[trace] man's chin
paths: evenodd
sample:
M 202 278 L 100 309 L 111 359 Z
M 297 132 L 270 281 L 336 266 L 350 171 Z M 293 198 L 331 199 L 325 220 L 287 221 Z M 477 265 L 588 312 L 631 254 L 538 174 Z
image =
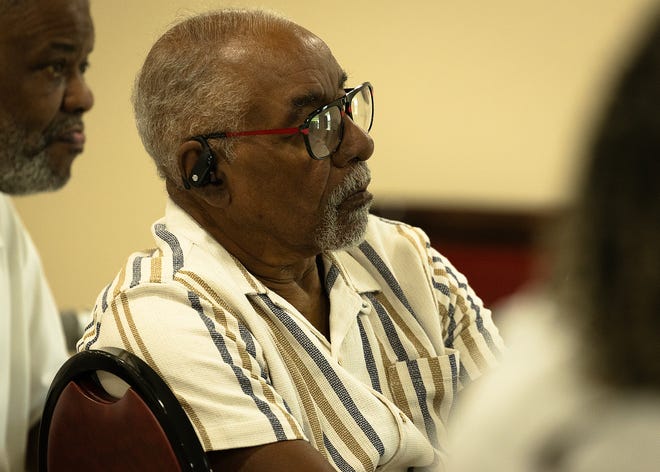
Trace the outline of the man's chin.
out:
M 368 223 L 369 209 L 367 205 L 361 208 L 340 216 L 338 220 L 334 224 L 326 225 L 322 230 L 318 232 L 318 243 L 322 251 L 335 250 L 346 250 L 359 244 L 364 240 Z
M 40 154 L 28 160 L 22 160 L 19 164 L 16 169 L 9 169 L 0 176 L 0 190 L 4 193 L 15 195 L 28 195 L 37 193 L 55 191 L 65 186 L 69 180 L 71 175 L 71 165 L 72 159 L 52 159 L 44 153 Z

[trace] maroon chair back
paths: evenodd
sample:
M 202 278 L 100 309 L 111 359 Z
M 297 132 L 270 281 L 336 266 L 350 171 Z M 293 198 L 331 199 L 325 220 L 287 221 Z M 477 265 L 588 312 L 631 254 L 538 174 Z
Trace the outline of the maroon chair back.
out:
M 91 350 L 76 354 L 61 368 L 51 386 L 42 418 L 39 447 L 39 470 L 52 472 L 78 470 L 93 471 L 210 471 L 205 453 L 187 416 L 168 387 L 152 369 L 137 357 L 123 350 L 109 349 L 104 351 Z M 105 390 L 98 379 L 97 371 L 109 372 L 126 382 L 129 387 L 121 398 L 114 397 Z

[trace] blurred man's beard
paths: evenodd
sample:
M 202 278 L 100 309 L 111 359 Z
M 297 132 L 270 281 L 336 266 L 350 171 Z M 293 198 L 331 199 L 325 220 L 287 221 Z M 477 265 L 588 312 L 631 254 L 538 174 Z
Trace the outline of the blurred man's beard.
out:
M 366 230 L 370 206 L 369 204 L 342 214 L 338 207 L 344 200 L 366 185 L 370 178 L 370 172 L 365 162 L 359 162 L 352 173 L 348 175 L 344 182 L 331 193 L 322 217 L 321 226 L 316 230 L 316 245 L 323 251 L 344 249 L 356 245 L 363 240 Z
M 69 180 L 69 173 L 60 174 L 54 171 L 49 160 L 47 145 L 47 133 L 30 136 L 25 132 L 16 128 L 10 120 L 0 117 L 0 191 L 4 193 L 19 195 L 59 189 Z

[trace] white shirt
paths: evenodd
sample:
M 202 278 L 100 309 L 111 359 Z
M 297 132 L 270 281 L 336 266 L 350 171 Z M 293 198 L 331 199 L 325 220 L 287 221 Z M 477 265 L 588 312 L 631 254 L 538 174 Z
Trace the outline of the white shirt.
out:
M 295 307 L 263 285 L 180 208 L 170 201 L 165 218 L 154 225 L 155 250 L 133 254 L 118 276 L 100 295 L 89 326 L 77 349 L 117 346 L 140 355 L 166 380 L 186 410 L 206 450 L 217 450 L 251 446 L 289 439 L 306 439 L 339 470 L 401 471 L 414 466 L 438 471 L 444 459 L 445 426 L 455 396 L 462 384 L 492 367 L 503 344 L 486 308 L 451 264 L 431 247 L 422 230 L 371 216 L 365 241 L 352 249 L 322 254 L 326 288 L 330 301 L 330 340 L 326 339 Z
M 504 316 L 500 323 L 508 348 L 500 367 L 488 374 L 456 412 L 451 429 L 454 444 L 449 454 L 452 472 L 518 472 L 541 471 L 583 472 L 655 472 L 660 470 L 660 394 L 656 392 L 629 392 L 617 391 L 598 384 L 585 374 L 581 344 L 568 319 L 563 319 L 549 295 L 542 292 L 516 295 L 498 316 Z
M 56 305 L 44 276 L 40 260 L 33 244 L 7 196 L 0 194 L 0 471 L 20 471 L 24 469 L 25 448 L 29 429 L 40 418 L 46 394 L 56 370 L 68 359 L 64 336 Z

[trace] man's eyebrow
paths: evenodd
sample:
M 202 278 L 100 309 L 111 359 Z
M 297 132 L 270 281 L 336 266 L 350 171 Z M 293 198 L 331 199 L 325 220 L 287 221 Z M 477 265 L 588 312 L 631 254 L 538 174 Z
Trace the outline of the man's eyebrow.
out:
M 78 51 L 79 47 L 72 43 L 61 41 L 54 41 L 48 44 L 48 50 L 63 52 L 68 53 L 74 53 Z
M 309 92 L 307 94 L 295 97 L 291 101 L 293 107 L 298 108 L 303 108 L 310 105 L 320 105 L 323 98 L 316 94 Z M 348 79 L 347 73 L 343 71 L 338 82 L 338 88 L 342 89 L 345 88 L 346 83 Z
M 310 105 L 320 104 L 322 98 L 317 94 L 310 92 L 309 93 L 292 98 L 291 103 L 293 108 L 303 108 Z
M 289 115 L 288 120 L 292 122 L 299 118 L 299 114 L 304 108 L 314 106 L 318 107 L 324 104 L 327 99 L 311 91 L 305 94 L 293 97 L 290 102 L 291 104 L 291 112 Z M 338 83 L 338 88 L 343 90 L 348 79 L 346 72 L 342 71 Z
M 346 83 L 348 80 L 348 76 L 346 72 L 344 71 L 342 71 L 342 76 L 341 74 L 340 79 L 338 85 L 339 88 L 345 88 Z

